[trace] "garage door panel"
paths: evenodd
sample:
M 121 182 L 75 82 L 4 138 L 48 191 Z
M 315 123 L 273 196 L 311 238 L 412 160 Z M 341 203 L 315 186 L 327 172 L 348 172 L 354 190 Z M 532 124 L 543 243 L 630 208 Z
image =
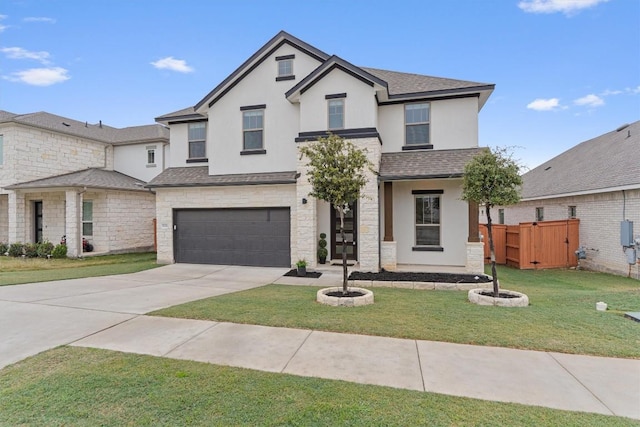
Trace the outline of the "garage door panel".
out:
M 216 209 L 176 210 L 173 217 L 176 228 L 174 235 L 174 248 L 176 262 L 230 265 L 265 266 L 277 266 L 286 267 L 290 266 L 290 208 L 265 208 L 263 209 Z

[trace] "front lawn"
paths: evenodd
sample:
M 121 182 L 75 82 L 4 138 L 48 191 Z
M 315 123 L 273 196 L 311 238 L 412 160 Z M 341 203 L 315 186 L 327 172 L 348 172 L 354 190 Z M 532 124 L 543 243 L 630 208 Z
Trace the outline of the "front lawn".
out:
M 130 273 L 158 267 L 155 253 L 131 253 L 126 254 L 95 256 L 78 259 L 65 258 L 61 259 L 21 258 L 14 258 L 0 255 L 0 286 L 47 281 Z
M 523 292 L 530 296 L 531 306 L 524 308 L 504 308 L 473 305 L 467 301 L 467 293 L 460 291 L 425 291 L 385 288 L 374 288 L 375 304 L 356 308 L 330 307 L 315 303 L 316 287 L 272 285 L 236 293 L 201 300 L 157 311 L 154 315 L 351 333 L 558 352 L 629 358 L 640 358 L 640 323 L 624 318 L 624 311 L 640 311 L 640 281 L 606 274 L 569 270 L 524 271 L 501 267 L 498 274 L 503 288 Z M 599 301 L 607 302 L 609 309 L 606 313 L 595 311 L 595 303 Z
M 572 412 L 515 404 L 494 402 L 376 386 L 263 372 L 185 361 L 83 348 L 61 347 L 27 359 L 0 371 L 0 425 L 105 425 L 177 426 L 186 425 L 219 426 L 452 426 L 476 425 L 495 426 L 624 426 L 637 425 L 636 421 L 627 418 Z

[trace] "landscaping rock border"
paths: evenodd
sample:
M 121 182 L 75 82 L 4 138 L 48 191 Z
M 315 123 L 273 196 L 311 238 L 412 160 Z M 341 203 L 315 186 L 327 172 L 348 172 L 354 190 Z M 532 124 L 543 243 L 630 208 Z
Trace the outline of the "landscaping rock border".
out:
M 374 303 L 374 296 L 372 290 L 354 287 L 350 287 L 348 291 L 354 291 L 362 293 L 362 296 L 348 297 L 336 297 L 327 295 L 328 293 L 342 291 L 342 287 L 333 287 L 329 288 L 324 288 L 317 291 L 317 302 L 327 305 L 334 306 L 340 306 L 351 307 L 369 305 Z
M 482 295 L 481 293 L 486 291 L 486 288 L 470 289 L 468 293 L 468 298 L 470 302 L 479 305 L 507 307 L 527 307 L 529 304 L 529 300 L 527 295 L 514 291 L 500 289 L 500 294 L 506 294 L 514 296 L 510 298 L 504 298 Z

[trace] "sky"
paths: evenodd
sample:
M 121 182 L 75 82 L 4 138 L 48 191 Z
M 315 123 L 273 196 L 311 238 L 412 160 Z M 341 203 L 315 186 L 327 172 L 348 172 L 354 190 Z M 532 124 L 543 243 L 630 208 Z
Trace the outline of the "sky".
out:
M 2 0 L 0 7 L 0 110 L 21 114 L 44 111 L 72 119 L 121 127 L 150 124 L 161 115 L 194 105 L 281 29 L 329 54 L 334 54 L 359 66 L 495 84 L 495 90 L 479 114 L 479 146 L 509 147 L 525 169 L 533 168 L 577 144 L 640 119 L 640 0 L 408 0 L 395 2 L 374 0 L 269 0 L 263 1 L 173 0 Z

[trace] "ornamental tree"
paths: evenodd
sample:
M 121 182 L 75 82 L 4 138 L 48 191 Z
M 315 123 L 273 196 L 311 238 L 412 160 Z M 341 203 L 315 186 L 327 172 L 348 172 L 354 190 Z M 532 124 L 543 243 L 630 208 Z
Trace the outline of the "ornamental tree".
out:
M 462 199 L 484 205 L 486 212 L 488 233 L 493 281 L 493 297 L 499 297 L 499 290 L 495 259 L 495 250 L 493 238 L 490 210 L 492 206 L 506 206 L 518 203 L 520 199 L 520 188 L 522 184 L 519 165 L 507 148 L 496 148 L 492 150 L 488 149 L 477 155 L 464 168 Z
M 361 196 L 361 192 L 367 181 L 365 174 L 367 169 L 372 170 L 373 166 L 366 156 L 366 151 L 358 148 L 351 142 L 333 134 L 325 138 L 320 138 L 316 141 L 300 148 L 300 152 L 308 158 L 308 178 L 313 190 L 308 195 L 327 202 L 334 207 L 339 214 L 340 220 L 340 230 L 342 242 L 343 288 L 343 293 L 347 293 L 348 287 L 346 241 L 344 226 L 345 212 L 349 209 L 349 205 L 355 203 Z

